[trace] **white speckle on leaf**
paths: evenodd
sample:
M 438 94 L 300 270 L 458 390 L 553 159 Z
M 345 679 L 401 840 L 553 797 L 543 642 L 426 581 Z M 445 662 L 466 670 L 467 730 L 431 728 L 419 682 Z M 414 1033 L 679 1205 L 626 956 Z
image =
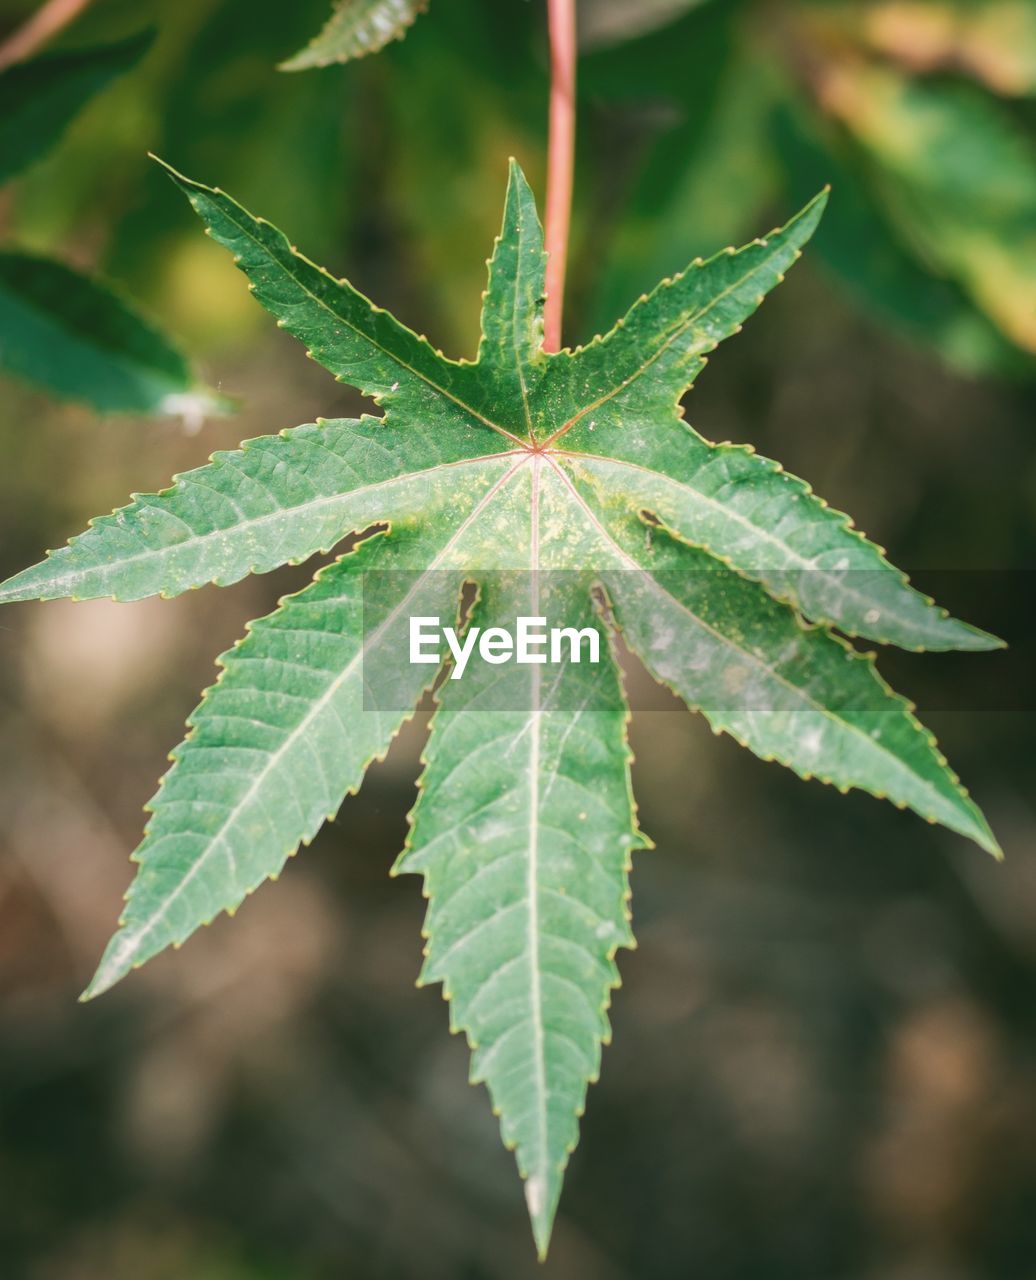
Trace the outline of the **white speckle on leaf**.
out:
M 482 824 L 478 831 L 478 837 L 488 845 L 502 839 L 512 832 L 508 823 L 497 819 L 490 819 Z
M 525 1196 L 530 1216 L 535 1219 L 543 1211 L 544 1187 L 543 1179 L 538 1175 L 532 1175 L 527 1180 L 525 1186 Z
M 657 678 L 664 681 L 673 682 L 679 678 L 680 672 L 678 668 L 668 657 L 664 659 L 656 659 L 652 665 Z
M 741 691 L 748 679 L 750 672 L 747 667 L 739 664 L 732 664 L 724 670 L 722 678 L 723 685 L 728 692 L 735 694 Z
M 873 608 L 868 610 L 864 616 L 864 621 L 868 624 L 873 624 L 878 622 L 881 616 L 880 610 Z
M 651 652 L 665 652 L 673 642 L 675 638 L 675 633 L 672 628 L 662 627 L 658 627 L 654 632 L 652 637 L 651 648 Z

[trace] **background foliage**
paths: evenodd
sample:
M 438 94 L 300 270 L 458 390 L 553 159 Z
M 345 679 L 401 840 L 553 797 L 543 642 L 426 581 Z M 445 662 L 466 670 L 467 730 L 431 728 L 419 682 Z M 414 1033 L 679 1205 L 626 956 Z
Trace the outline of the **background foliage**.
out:
M 594 1088 L 546 1274 L 636 1278 L 690 1273 L 828 1280 L 1024 1280 L 1034 1252 L 1033 980 L 1036 976 L 1030 574 L 1036 537 L 1033 359 L 1036 306 L 1036 25 L 1025 2 L 820 4 L 587 2 L 571 337 L 584 337 L 687 258 L 772 226 L 828 178 L 836 188 L 816 246 L 741 337 L 701 376 L 687 415 L 711 439 L 750 439 L 854 515 L 947 606 L 1012 641 L 1009 655 L 883 659 L 883 669 L 917 699 L 1001 835 L 1008 857 L 1000 869 L 954 838 L 859 796 L 842 799 L 746 757 L 639 680 L 633 737 L 642 822 L 660 846 L 634 866 L 639 952 L 624 957 L 601 1085 Z M 150 789 L 219 648 L 309 573 L 305 568 L 175 600 L 11 608 L 0 631 L 0 1178 L 6 1191 L 0 1245 L 6 1273 L 35 1280 L 537 1274 L 511 1169 L 486 1108 L 467 1096 L 465 1045 L 447 1036 L 439 996 L 414 990 L 423 904 L 416 884 L 385 875 L 401 839 L 423 730 L 418 723 L 283 882 L 88 1010 L 73 1004 L 111 928 Z M 60 46 L 102 46 L 154 25 L 158 37 L 139 63 L 94 96 L 49 155 L 0 191 L 3 244 L 105 275 L 191 354 L 202 378 L 241 402 L 237 418 L 190 437 L 176 418 L 103 417 L 12 380 L 0 383 L 0 571 L 13 572 L 104 509 L 250 434 L 361 408 L 268 325 L 233 269 L 143 154 L 150 149 L 274 218 L 310 256 L 340 270 L 454 354 L 471 354 L 507 154 L 516 153 L 541 188 L 546 60 L 539 4 L 436 0 L 404 40 L 353 66 L 289 75 L 276 72 L 327 20 L 327 0 L 98 0 Z M 14 27 L 32 5 L 2 2 L 0 29 Z

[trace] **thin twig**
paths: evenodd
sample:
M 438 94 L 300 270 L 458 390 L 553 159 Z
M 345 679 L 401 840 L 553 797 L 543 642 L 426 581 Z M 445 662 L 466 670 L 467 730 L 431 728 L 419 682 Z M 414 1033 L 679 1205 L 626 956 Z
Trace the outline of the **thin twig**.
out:
M 576 0 L 547 0 L 551 59 L 551 79 L 546 212 L 546 247 L 548 255 L 544 320 L 545 330 L 544 346 L 547 351 L 559 351 L 561 347 L 563 307 L 573 188 L 575 144 Z
M 0 44 L 0 69 L 28 58 L 77 17 L 80 12 L 89 4 L 91 0 L 48 0 L 32 16 L 5 41 Z

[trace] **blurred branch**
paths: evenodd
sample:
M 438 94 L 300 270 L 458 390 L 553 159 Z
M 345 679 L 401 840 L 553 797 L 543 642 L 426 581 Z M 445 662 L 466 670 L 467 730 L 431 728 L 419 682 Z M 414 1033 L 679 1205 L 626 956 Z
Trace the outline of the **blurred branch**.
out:
M 547 351 L 560 351 L 565 281 L 573 188 L 575 137 L 576 19 L 575 0 L 548 0 L 548 17 L 551 53 L 551 76 L 545 245 L 548 254 L 544 322 L 545 329 L 544 346 Z
M 91 0 L 47 0 L 38 11 L 0 45 L 0 69 L 28 58 L 50 39 L 75 19 Z

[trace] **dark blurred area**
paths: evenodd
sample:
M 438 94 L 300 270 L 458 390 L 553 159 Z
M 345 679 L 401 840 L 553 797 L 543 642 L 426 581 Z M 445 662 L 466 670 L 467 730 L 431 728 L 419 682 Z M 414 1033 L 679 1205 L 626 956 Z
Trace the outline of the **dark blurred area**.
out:
M 11 1280 L 326 1280 L 353 1277 L 789 1280 L 1034 1280 L 1036 1269 L 1036 844 L 1032 577 L 1036 559 L 1036 26 L 1030 4 L 587 2 L 570 340 L 583 340 L 691 256 L 764 232 L 830 179 L 832 224 L 742 334 L 719 351 L 687 401 L 687 417 L 707 438 L 745 440 L 805 478 L 958 615 L 1006 637 L 1012 654 L 883 656 L 880 666 L 920 707 L 1007 850 L 1002 866 L 951 834 L 862 795 L 845 796 L 755 759 L 629 672 L 639 710 L 632 729 L 641 824 L 658 845 L 633 867 L 635 952 L 623 954 L 601 1082 L 592 1088 L 548 1263 L 537 1267 L 517 1175 L 436 989 L 417 991 L 423 909 L 419 880 L 386 875 L 407 831 L 427 707 L 316 842 L 243 906 L 87 1007 L 76 1002 L 117 919 L 148 799 L 220 650 L 311 573 L 311 565 L 171 600 L 13 605 L 0 617 L 0 1275 Z M 473 355 L 486 258 L 500 218 L 508 154 L 517 155 L 542 193 L 547 63 L 542 5 L 524 0 L 435 0 L 404 41 L 350 66 L 286 76 L 275 69 L 322 25 L 328 0 L 97 0 L 57 42 L 70 48 L 156 26 L 147 58 L 86 106 L 57 149 L 0 194 L 2 237 L 102 273 L 184 344 L 206 380 L 240 406 L 193 434 L 175 419 L 99 414 L 13 380 L 0 380 L 0 572 L 13 573 L 117 505 L 245 438 L 364 409 L 251 301 L 245 283 L 145 152 L 227 190 L 453 355 Z M 0 37 L 35 6 L 0 0 Z

